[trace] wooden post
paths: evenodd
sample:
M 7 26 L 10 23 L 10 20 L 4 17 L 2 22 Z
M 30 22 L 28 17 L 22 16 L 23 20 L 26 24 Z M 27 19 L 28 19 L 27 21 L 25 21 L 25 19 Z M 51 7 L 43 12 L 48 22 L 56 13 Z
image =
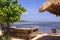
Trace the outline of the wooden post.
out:
M 56 28 L 52 28 L 52 34 L 56 35 Z

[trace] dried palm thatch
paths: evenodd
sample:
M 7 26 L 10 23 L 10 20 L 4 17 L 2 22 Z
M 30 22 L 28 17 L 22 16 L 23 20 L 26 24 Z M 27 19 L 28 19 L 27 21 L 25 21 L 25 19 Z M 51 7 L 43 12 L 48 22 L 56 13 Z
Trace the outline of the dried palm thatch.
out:
M 60 16 L 60 0 L 47 0 L 47 1 L 43 3 L 41 7 L 39 9 L 40 12 L 46 11 L 51 12 L 51 13 L 57 15 L 55 16 Z

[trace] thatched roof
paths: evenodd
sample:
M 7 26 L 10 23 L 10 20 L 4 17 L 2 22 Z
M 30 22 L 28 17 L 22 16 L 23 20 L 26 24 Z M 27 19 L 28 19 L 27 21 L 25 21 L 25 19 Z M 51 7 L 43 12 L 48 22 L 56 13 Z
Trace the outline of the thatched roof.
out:
M 41 7 L 39 9 L 40 12 L 47 11 L 48 11 L 56 15 L 56 16 L 60 16 L 60 0 L 47 0 L 47 1 L 43 3 Z

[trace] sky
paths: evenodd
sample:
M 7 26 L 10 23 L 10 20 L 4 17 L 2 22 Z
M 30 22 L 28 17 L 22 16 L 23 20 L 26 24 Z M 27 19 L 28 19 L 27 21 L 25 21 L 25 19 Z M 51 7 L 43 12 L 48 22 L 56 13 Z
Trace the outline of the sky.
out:
M 23 8 L 24 6 L 27 11 L 24 13 L 22 13 L 21 18 L 21 20 L 30 21 L 56 21 L 60 22 L 60 17 L 56 17 L 56 15 L 54 15 L 46 11 L 44 12 L 39 12 L 39 9 L 41 6 L 46 0 L 19 0 L 18 3 L 18 4 L 22 4 Z

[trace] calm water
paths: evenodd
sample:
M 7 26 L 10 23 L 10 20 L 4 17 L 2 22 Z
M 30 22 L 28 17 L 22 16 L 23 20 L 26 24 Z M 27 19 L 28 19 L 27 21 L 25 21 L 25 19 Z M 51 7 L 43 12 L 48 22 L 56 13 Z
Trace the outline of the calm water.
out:
M 26 27 L 27 28 L 38 27 L 39 27 L 39 32 L 46 33 L 51 33 L 51 29 L 54 28 L 58 29 L 57 30 L 57 33 L 60 33 L 60 23 L 45 23 L 41 24 L 42 23 L 38 24 L 12 24 L 12 26 L 16 26 L 18 28 L 24 27 L 22 28 Z

